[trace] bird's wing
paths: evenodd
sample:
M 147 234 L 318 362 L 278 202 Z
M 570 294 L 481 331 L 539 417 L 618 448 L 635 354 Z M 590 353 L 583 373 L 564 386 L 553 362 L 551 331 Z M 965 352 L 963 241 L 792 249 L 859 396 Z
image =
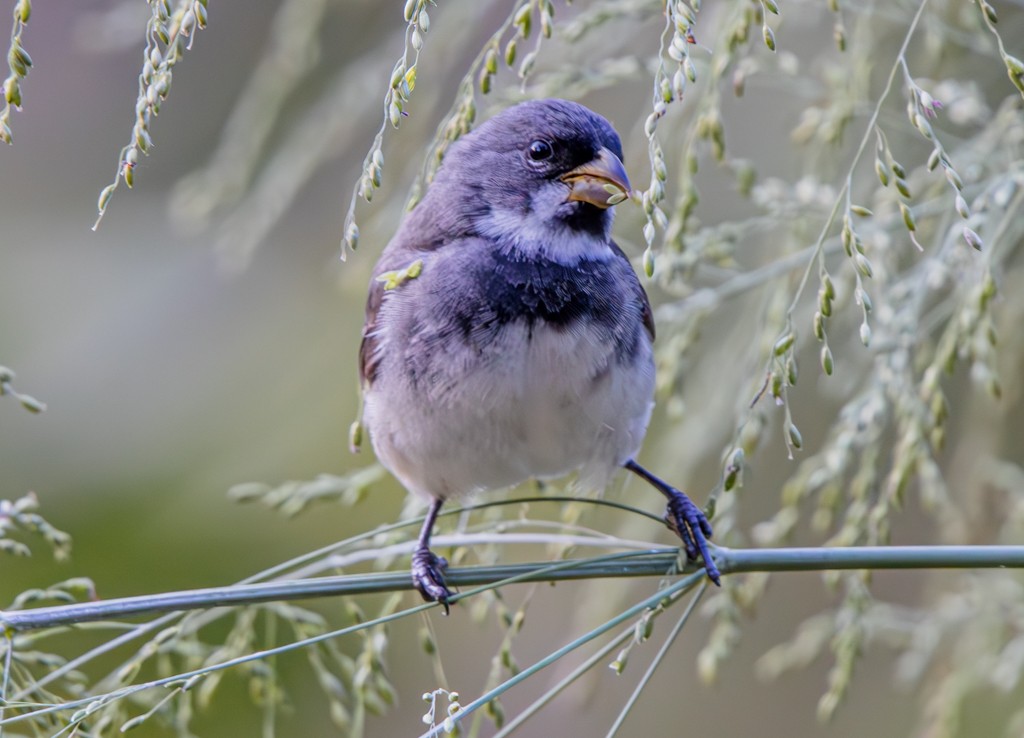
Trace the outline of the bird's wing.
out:
M 370 285 L 366 308 L 364 325 L 362 331 L 362 338 L 359 351 L 359 372 L 361 385 L 365 387 L 373 382 L 379 361 L 376 350 L 378 339 L 375 334 L 377 327 L 377 320 L 384 293 L 384 287 L 383 283 L 376 281 L 376 274 Z
M 641 304 L 642 316 L 643 324 L 651 340 L 655 340 L 655 327 L 653 313 L 649 298 L 643 286 L 637 276 L 634 281 L 635 289 L 637 297 Z M 635 272 L 629 259 L 619 246 L 614 241 L 610 241 L 610 246 L 617 256 L 624 261 L 627 267 L 635 276 Z
M 373 382 L 380 360 L 377 348 L 379 341 L 377 334 L 379 313 L 386 291 L 400 288 L 403 281 L 409 278 L 404 271 L 429 252 L 437 250 L 443 242 L 436 238 L 418 238 L 415 243 L 410 243 L 410 239 L 400 231 L 384 250 L 372 273 L 368 293 L 362 337 L 359 353 L 359 371 L 361 385 L 365 388 Z

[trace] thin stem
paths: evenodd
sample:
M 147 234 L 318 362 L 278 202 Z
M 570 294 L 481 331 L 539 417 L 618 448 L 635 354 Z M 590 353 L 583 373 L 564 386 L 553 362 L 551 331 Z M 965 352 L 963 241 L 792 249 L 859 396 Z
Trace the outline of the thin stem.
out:
M 91 705 L 91 712 L 115 701 L 152 688 L 180 684 L 189 687 L 198 679 L 208 674 L 254 661 L 262 660 L 391 622 L 436 607 L 438 603 L 423 603 L 410 608 L 287 644 L 254 652 L 182 673 L 114 690 L 105 694 L 86 697 L 59 704 L 49 705 L 0 720 L 0 726 L 59 712 L 64 712 Z M 456 594 L 450 599 L 452 603 L 475 596 L 495 587 L 536 578 L 540 579 L 548 574 L 575 566 L 579 562 L 563 561 L 538 568 L 529 567 L 527 571 Z M 607 562 L 634 557 L 635 553 L 605 555 L 599 558 Z M 406 572 L 401 576 L 407 588 L 411 588 L 411 581 Z M 0 615 L 0 623 L 6 628 L 5 618 Z
M 99 696 L 92 696 L 31 710 L 0 721 L 0 726 L 38 717 L 42 715 L 63 712 L 90 705 L 105 705 L 148 689 L 184 682 L 220 670 L 262 659 L 334 638 L 343 636 L 353 632 L 389 622 L 432 607 L 432 604 L 425 603 L 406 610 L 330 632 L 321 634 L 307 639 L 277 647 L 256 652 L 191 671 L 127 687 Z
M 21 699 L 82 666 L 97 657 L 110 652 L 125 644 L 165 626 L 181 616 L 181 612 L 172 612 L 150 622 L 141 624 L 111 640 L 100 644 L 87 652 L 42 676 L 37 682 L 12 696 L 11 699 Z M 377 536 L 420 524 L 424 518 L 419 517 L 380 527 L 301 555 L 257 573 L 238 582 L 235 586 L 250 584 L 263 580 L 283 578 L 290 570 Z M 494 500 L 441 512 L 440 518 L 491 507 L 518 504 L 580 502 L 596 506 L 607 507 L 649 518 L 660 523 L 661 519 L 656 515 L 632 506 L 610 500 L 582 498 L 560 495 L 551 495 Z M 0 610 L 0 624 L 5 616 Z M 301 575 L 293 573 L 292 577 Z
M 819 252 L 819 247 L 816 243 L 748 271 L 735 273 L 715 286 L 703 287 L 680 299 L 662 304 L 655 310 L 656 323 L 680 321 L 687 312 L 701 310 L 710 311 L 729 299 L 746 293 L 766 283 L 807 265 L 807 259 L 813 259 Z M 921 216 L 932 215 L 948 210 L 945 201 L 931 200 L 918 206 L 916 210 Z M 839 252 L 842 247 L 840 236 L 834 236 L 825 240 L 820 249 L 820 256 L 828 256 Z M 881 232 L 893 226 L 902 226 L 902 217 L 898 214 L 886 217 L 875 216 Z
M 320 597 L 377 593 L 412 589 L 412 582 L 406 570 L 203 589 L 15 611 L 0 611 L 0 625 L 9 633 L 147 613 L 254 604 L 263 602 Z M 761 572 L 879 569 L 992 568 L 1024 568 L 1024 546 L 904 546 L 735 549 L 715 545 L 711 553 L 722 574 Z M 566 560 L 553 565 L 549 562 L 453 568 L 446 573 L 447 580 L 454 586 L 485 585 L 516 581 L 556 581 L 618 577 L 663 576 L 678 564 L 678 549 L 666 548 L 604 555 L 587 559 Z M 467 592 L 452 597 L 453 602 L 471 594 Z
M 4 656 L 4 672 L 2 682 L 2 686 L 0 686 L 0 738 L 2 738 L 4 731 L 2 720 L 4 716 L 4 706 L 5 706 L 11 671 L 11 667 L 13 660 L 13 652 L 14 648 L 13 635 L 8 629 L 5 633 L 6 648 L 6 652 Z
M 278 670 L 275 666 L 276 656 L 268 659 L 270 667 L 267 678 L 270 683 L 266 688 L 268 692 L 264 705 L 261 728 L 263 738 L 274 738 L 275 734 L 277 700 L 272 696 L 278 688 L 277 684 L 279 675 Z M 274 644 L 277 640 L 277 629 L 278 617 L 271 611 L 266 619 L 265 643 Z
M 704 580 L 655 656 L 608 732 L 606 738 L 613 738 L 617 732 L 656 670 L 667 654 L 670 648 L 689 619 L 693 611 L 707 589 L 707 581 Z
M 717 546 L 715 560 L 724 574 L 760 571 L 815 571 L 840 569 L 1024 568 L 1024 546 L 910 546 L 900 547 L 799 548 L 735 550 Z M 676 550 L 614 554 L 583 561 L 454 569 L 448 573 L 453 585 L 486 582 L 483 586 L 454 595 L 452 602 L 471 597 L 494 587 L 522 581 L 552 581 L 557 579 L 652 575 L 662 577 L 677 564 Z M 36 709 L 0 720 L 0 726 L 88 705 L 106 704 L 147 689 L 175 684 L 217 671 L 336 638 L 429 609 L 434 604 L 423 604 L 369 621 L 169 677 L 124 688 L 109 693 Z M 638 613 L 694 586 L 704 575 L 697 570 L 540 661 L 468 705 L 460 715 L 465 716 L 529 676 Z M 327 583 L 339 590 L 336 594 L 411 588 L 408 572 L 332 578 L 324 581 L 282 583 L 274 599 L 311 597 L 308 588 Z M 0 624 L 9 633 L 79 620 L 84 608 L 105 608 L 118 611 L 126 602 L 114 600 L 103 603 L 88 603 L 30 611 L 0 613 Z M 221 603 L 226 590 L 242 590 L 242 595 L 249 595 L 247 587 L 221 588 L 211 600 L 200 605 L 202 591 L 184 594 L 193 596 L 192 606 L 208 607 Z M 151 608 L 157 598 L 132 598 L 136 613 Z M 243 596 L 230 604 L 244 604 Z M 180 600 L 173 606 L 179 610 L 184 606 Z M 164 598 L 182 596 L 172 593 Z
M 506 724 L 493 738 L 505 738 L 510 735 L 520 726 L 583 675 L 604 659 L 616 648 L 634 636 L 635 627 L 631 624 L 583 662 L 525 709 L 518 713 L 515 718 Z
M 467 705 L 453 717 L 456 723 L 498 697 L 512 687 L 522 682 L 541 670 L 554 663 L 569 653 L 596 638 L 620 624 L 636 616 L 645 610 L 655 607 L 665 599 L 678 593 L 687 591 L 696 585 L 704 577 L 703 570 L 693 573 L 664 589 L 657 592 L 568 644 L 558 649 Z M 440 735 L 441 727 L 434 727 L 419 738 L 435 738 Z
M 504 21 L 482 46 L 457 87 L 457 97 L 437 128 L 413 189 L 405 201 L 407 210 L 417 186 L 425 186 L 432 178 L 436 171 L 438 152 L 448 147 L 452 142 L 444 138 L 446 128 L 456 116 L 465 97 L 472 97 L 475 101 L 475 79 L 479 69 L 485 60 L 488 49 L 497 44 L 512 24 L 520 9 L 529 3 L 529 0 L 523 0 L 516 4 Z
M 814 257 L 809 261 L 793 299 L 787 311 L 787 318 L 791 318 L 797 306 L 811 274 L 819 253 L 842 205 L 845 201 L 852 183 L 852 175 L 860 160 L 875 130 L 882 106 L 891 91 L 895 79 L 900 69 L 911 39 L 915 32 L 929 0 L 922 0 L 909 26 L 897 55 L 897 59 L 891 69 L 885 86 L 880 95 L 865 129 L 863 136 L 851 162 L 842 188 L 838 194 L 832 209 L 821 231 L 814 250 Z
M 576 535 L 522 532 L 501 533 L 491 532 L 469 532 L 456 534 L 432 536 L 431 541 L 433 548 L 520 544 L 571 546 L 579 547 L 648 550 L 654 545 L 650 541 L 623 539 L 601 535 Z M 394 556 L 410 555 L 419 545 L 414 541 L 405 541 L 397 544 L 359 550 L 346 554 L 334 554 L 294 572 L 291 579 L 300 579 L 313 577 L 326 570 L 338 571 L 366 562 Z
M 1003 247 L 1003 236 L 1009 227 L 1016 222 L 1021 206 L 1024 202 L 1024 188 L 1017 187 L 1015 196 L 1011 203 L 1006 207 L 1002 218 L 988 240 L 991 248 L 985 249 L 985 258 L 987 262 L 991 263 L 995 249 L 1002 247 L 1004 251 L 1012 247 L 1012 242 Z
M 257 604 L 265 602 L 345 595 L 391 592 L 411 589 L 413 584 L 407 570 L 380 573 L 358 574 L 292 581 L 218 587 L 71 604 L 17 611 L 0 611 L 0 626 L 13 632 L 150 613 Z M 676 562 L 676 549 L 656 549 L 606 555 L 589 559 L 559 561 L 558 572 L 549 571 L 551 563 L 465 567 L 448 571 L 445 578 L 453 585 L 492 585 L 510 577 L 535 581 L 552 581 L 610 577 L 651 576 L 652 570 L 642 561 L 652 556 L 658 561 L 658 575 L 664 575 Z M 453 603 L 462 596 L 454 596 Z
M 723 574 L 756 572 L 811 571 L 877 569 L 927 569 L 1024 568 L 1024 546 L 870 546 L 866 547 L 744 549 L 714 548 L 715 558 Z

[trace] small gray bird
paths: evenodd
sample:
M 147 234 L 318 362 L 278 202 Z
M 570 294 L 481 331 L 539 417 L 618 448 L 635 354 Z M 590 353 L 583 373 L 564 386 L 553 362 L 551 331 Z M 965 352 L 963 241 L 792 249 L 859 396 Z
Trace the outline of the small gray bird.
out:
M 668 497 L 667 523 L 680 536 L 690 559 L 701 557 L 708 576 L 718 584 L 719 574 L 706 544 L 713 531 L 704 513 L 683 493 L 650 473 L 635 461 L 651 415 L 655 377 L 652 344 L 655 332 L 649 300 L 629 261 L 610 236 L 614 205 L 630 192 L 619 137 L 607 120 L 577 103 L 548 99 L 521 103 L 492 118 L 453 145 L 422 201 L 407 215 L 377 263 L 370 286 L 360 357 L 365 423 L 378 458 L 411 492 L 431 502 L 411 564 L 414 584 L 425 599 L 447 605 L 451 594 L 444 581 L 445 561 L 429 551 L 430 536 L 443 501 L 481 491 L 507 487 L 531 478 L 552 478 L 576 471 L 583 486 L 601 489 L 622 466 L 644 479 Z

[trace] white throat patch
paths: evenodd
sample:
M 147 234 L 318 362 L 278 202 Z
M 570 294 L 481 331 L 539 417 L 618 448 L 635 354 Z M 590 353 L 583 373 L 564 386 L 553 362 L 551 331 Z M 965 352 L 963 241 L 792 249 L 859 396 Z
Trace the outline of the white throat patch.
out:
M 534 254 L 541 255 L 562 265 L 573 266 L 584 260 L 608 261 L 614 255 L 608 244 L 608 234 L 603 238 L 596 238 L 593 234 L 558 225 L 557 210 L 565 204 L 566 186 L 560 182 L 553 182 L 537 190 L 532 197 L 530 211 L 525 214 L 517 210 L 492 209 L 488 215 L 476 222 L 482 236 L 496 240 L 527 255 Z M 609 231 L 612 214 L 609 212 Z

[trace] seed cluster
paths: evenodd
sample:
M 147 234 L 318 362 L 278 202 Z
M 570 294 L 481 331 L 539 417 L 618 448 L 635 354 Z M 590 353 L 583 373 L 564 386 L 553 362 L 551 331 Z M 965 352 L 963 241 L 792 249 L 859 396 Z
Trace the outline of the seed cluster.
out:
M 151 126 L 170 90 L 174 68 L 183 58 L 186 50 L 190 49 L 196 32 L 207 27 L 207 0 L 164 0 L 147 0 L 151 13 L 147 26 L 143 65 L 139 78 L 132 141 L 121 150 L 117 175 L 114 182 L 101 191 L 97 204 L 98 214 L 92 230 L 97 229 L 121 180 L 131 189 L 134 185 L 135 168 L 141 155 L 149 155 L 153 145 Z
M 33 64 L 32 60 L 22 44 L 22 34 L 31 14 L 31 0 L 17 0 L 13 12 L 13 25 L 10 45 L 7 58 L 9 72 L 3 83 L 4 106 L 0 112 L 0 141 L 11 144 L 13 140 L 11 128 L 11 114 L 13 109 L 21 110 L 22 104 L 22 92 L 21 85 Z

